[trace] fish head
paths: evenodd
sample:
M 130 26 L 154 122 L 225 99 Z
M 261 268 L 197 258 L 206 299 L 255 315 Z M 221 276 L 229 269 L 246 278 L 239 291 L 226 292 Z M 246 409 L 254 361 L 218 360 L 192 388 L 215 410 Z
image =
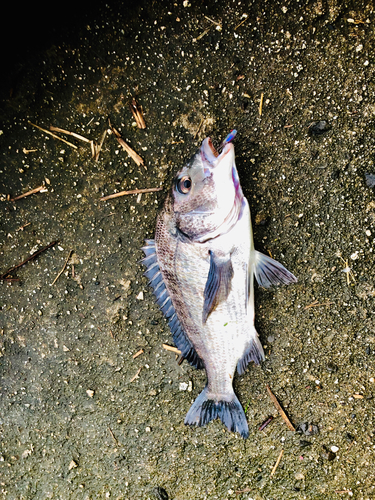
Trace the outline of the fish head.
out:
M 235 162 L 234 147 L 232 143 L 227 143 L 220 154 L 215 149 L 210 138 L 206 138 L 203 142 L 201 147 L 176 176 L 174 180 L 172 189 L 173 197 L 173 208 L 177 228 L 185 235 L 193 240 L 203 242 L 226 232 L 231 228 L 238 218 L 243 196 L 239 182 Z

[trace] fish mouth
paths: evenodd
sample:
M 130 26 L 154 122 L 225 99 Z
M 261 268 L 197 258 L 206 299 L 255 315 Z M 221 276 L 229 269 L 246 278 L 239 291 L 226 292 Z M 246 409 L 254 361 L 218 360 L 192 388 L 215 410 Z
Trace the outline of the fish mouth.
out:
M 204 138 L 201 148 L 201 156 L 204 163 L 208 163 L 211 168 L 216 167 L 220 163 L 223 158 L 234 146 L 230 143 L 226 143 L 221 153 L 218 152 L 214 146 L 210 137 Z

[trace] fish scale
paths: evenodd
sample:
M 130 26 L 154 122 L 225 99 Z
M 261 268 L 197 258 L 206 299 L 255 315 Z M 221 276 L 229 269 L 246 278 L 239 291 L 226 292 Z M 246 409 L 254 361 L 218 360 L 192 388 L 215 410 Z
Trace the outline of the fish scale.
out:
M 215 150 L 210 139 L 206 137 L 201 147 L 176 175 L 161 211 L 158 215 L 154 240 L 146 240 L 144 265 L 158 304 L 168 321 L 176 345 L 185 359 L 197 368 L 204 368 L 207 375 L 207 385 L 194 401 L 185 418 L 185 424 L 202 426 L 218 417 L 230 431 L 237 432 L 246 439 L 249 434 L 245 413 L 233 389 L 233 380 L 236 369 L 241 375 L 251 361 L 259 364 L 265 357 L 254 324 L 254 275 L 260 285 L 266 287 L 297 282 L 295 276 L 275 260 L 255 250 L 253 240 L 249 206 L 241 188 L 235 163 L 233 139 L 237 131 L 232 131 L 222 143 L 223 149 L 220 154 Z

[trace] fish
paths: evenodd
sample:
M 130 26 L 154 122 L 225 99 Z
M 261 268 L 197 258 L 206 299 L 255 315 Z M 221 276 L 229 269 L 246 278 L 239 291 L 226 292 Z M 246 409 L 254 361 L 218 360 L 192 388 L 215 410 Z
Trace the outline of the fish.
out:
M 147 267 L 144 274 L 148 279 L 159 306 L 167 320 L 176 346 L 181 351 L 181 356 L 197 369 L 206 369 L 207 383 L 190 408 L 184 421 L 186 425 L 204 426 L 218 417 L 230 432 L 238 432 L 244 439 L 250 435 L 245 413 L 233 389 L 233 380 L 236 370 L 241 376 L 250 362 L 260 364 L 264 359 L 264 351 L 255 328 L 254 293 L 254 277 L 261 287 L 268 288 L 276 285 L 296 283 L 298 279 L 280 263 L 255 249 L 253 237 L 249 204 L 243 193 L 236 166 L 233 140 L 236 134 L 235 129 L 223 140 L 221 154 L 216 150 L 211 139 L 206 137 L 197 151 L 175 176 L 162 208 L 157 217 L 154 239 L 145 240 L 143 264 Z

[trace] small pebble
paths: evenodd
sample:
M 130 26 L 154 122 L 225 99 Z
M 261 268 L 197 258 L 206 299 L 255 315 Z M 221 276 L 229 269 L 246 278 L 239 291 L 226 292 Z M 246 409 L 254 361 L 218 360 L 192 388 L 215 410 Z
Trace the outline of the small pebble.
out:
M 323 120 L 321 121 L 314 122 L 310 125 L 309 130 L 309 134 L 313 136 L 321 135 L 327 131 L 331 128 L 327 121 Z
M 340 449 L 336 446 L 334 445 L 332 447 L 331 445 L 331 450 L 334 454 L 335 453 Z
M 300 432 L 308 436 L 317 434 L 319 433 L 319 429 L 318 426 L 315 425 L 310 423 L 305 422 L 300 424 L 299 424 L 297 428 L 297 432 Z
M 161 487 L 157 487 L 152 490 L 152 492 L 157 500 L 168 500 L 169 498 L 167 493 L 165 489 Z
M 336 454 L 330 450 L 323 449 L 322 454 L 321 452 L 321 457 L 326 460 L 331 461 L 335 459 L 336 458 Z

